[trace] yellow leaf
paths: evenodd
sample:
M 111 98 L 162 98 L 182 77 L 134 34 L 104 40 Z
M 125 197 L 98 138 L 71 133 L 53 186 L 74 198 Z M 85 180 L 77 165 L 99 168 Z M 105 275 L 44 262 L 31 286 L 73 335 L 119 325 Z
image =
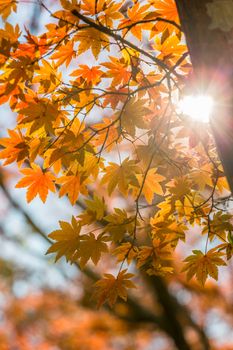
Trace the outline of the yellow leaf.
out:
M 107 183 L 108 191 L 109 195 L 111 195 L 115 188 L 118 187 L 119 191 L 124 195 L 126 196 L 128 192 L 129 188 L 129 185 L 135 186 L 139 185 L 135 174 L 139 172 L 139 169 L 134 160 L 129 160 L 129 158 L 127 158 L 119 165 L 115 163 L 109 163 L 110 165 L 106 167 L 105 172 L 105 174 L 102 179 L 101 183 L 103 184 Z
M 122 126 L 130 136 L 134 137 L 136 132 L 136 127 L 142 129 L 146 129 L 148 126 L 145 119 L 144 119 L 147 114 L 148 114 L 148 110 L 145 106 L 145 100 L 139 99 L 137 101 L 136 97 L 132 97 L 127 103 L 124 107 L 123 112 L 121 115 L 121 124 Z
M 227 265 L 222 258 L 221 258 L 224 254 L 213 249 L 212 249 L 204 255 L 200 250 L 193 250 L 193 255 L 191 255 L 184 260 L 186 264 L 182 270 L 182 272 L 187 272 L 187 279 L 190 280 L 195 275 L 197 280 L 203 287 L 205 283 L 208 276 L 213 277 L 216 281 L 218 278 L 218 266 Z
M 77 251 L 79 249 L 80 237 L 79 232 L 80 234 L 81 227 L 77 221 L 73 216 L 72 219 L 71 224 L 67 223 L 68 222 L 61 221 L 59 222 L 61 229 L 57 230 L 54 231 L 49 234 L 49 238 L 56 241 L 48 250 L 46 254 L 55 253 L 56 253 L 56 257 L 55 261 L 59 260 L 62 256 L 66 257 L 67 261 L 72 261 L 74 255 Z
M 127 243 L 122 243 L 120 246 L 115 249 L 114 248 L 113 254 L 117 256 L 117 261 L 120 262 L 127 260 L 127 263 L 130 264 L 133 259 L 137 256 L 138 252 L 138 248 L 134 246 L 129 242 L 125 242 Z
M 90 48 L 95 58 L 98 59 L 99 54 L 102 48 L 106 46 L 107 48 L 109 41 L 107 35 L 104 34 L 97 30 L 93 28 L 86 28 L 88 29 L 83 29 L 80 33 L 75 36 L 75 39 L 80 41 L 80 43 L 78 49 L 78 55 L 80 55 L 85 52 Z
M 108 232 L 112 240 L 116 242 L 121 241 L 124 237 L 124 236 L 128 234 L 130 235 L 133 233 L 135 225 L 135 217 L 133 216 L 128 216 L 126 211 L 118 208 L 114 208 L 114 212 L 104 217 L 104 220 L 108 222 L 108 223 L 105 227 L 105 232 Z
M 87 210 L 92 212 L 94 213 L 97 220 L 101 220 L 104 217 L 106 209 L 107 208 L 103 198 L 99 198 L 98 196 L 94 194 L 94 196 L 92 200 L 85 200 L 85 202 L 87 206 Z
M 108 248 L 106 243 L 104 242 L 109 239 L 101 233 L 96 239 L 94 233 L 90 233 L 87 235 L 82 236 L 82 240 L 80 244 L 80 248 L 74 258 L 79 258 L 79 263 L 81 268 L 85 268 L 84 267 L 90 258 L 96 266 L 101 257 L 101 254 L 104 253 L 108 252 Z
M 165 177 L 157 173 L 157 168 L 152 168 L 154 169 L 150 169 L 146 175 L 146 177 L 144 182 L 143 184 L 143 180 L 144 176 L 140 174 L 141 175 L 137 175 L 137 178 L 141 187 L 142 183 L 143 185 L 142 193 L 144 194 L 146 201 L 147 199 L 148 204 L 151 204 L 153 200 L 155 194 L 161 195 L 162 197 L 163 193 L 163 190 L 160 184 L 160 182 L 164 181 Z

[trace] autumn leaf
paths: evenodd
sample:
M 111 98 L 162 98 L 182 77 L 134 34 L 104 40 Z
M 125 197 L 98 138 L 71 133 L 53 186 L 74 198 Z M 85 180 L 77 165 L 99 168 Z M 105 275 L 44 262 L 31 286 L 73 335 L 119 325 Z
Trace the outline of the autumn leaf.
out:
M 139 172 L 139 169 L 134 160 L 129 160 L 127 157 L 120 165 L 111 162 L 109 163 L 110 165 L 105 168 L 105 173 L 101 181 L 103 185 L 104 184 L 107 183 L 107 186 L 109 195 L 111 195 L 115 188 L 118 187 L 119 191 L 124 195 L 126 196 L 128 192 L 129 188 L 129 185 L 133 185 L 138 186 L 138 182 L 135 174 Z
M 222 259 L 223 253 L 221 252 L 215 251 L 215 249 L 212 249 L 205 254 L 204 254 L 199 250 L 193 250 L 193 255 L 188 256 L 184 261 L 185 265 L 181 272 L 187 272 L 187 279 L 190 280 L 195 275 L 197 280 L 202 286 L 204 286 L 208 276 L 213 277 L 216 281 L 218 278 L 218 266 L 226 265 L 225 261 Z
M 100 81 L 101 77 L 103 74 L 103 73 L 100 69 L 99 70 L 100 66 L 96 66 L 90 67 L 87 65 L 80 64 L 78 69 L 73 71 L 70 75 L 71 76 L 79 77 L 83 79 L 87 84 L 98 84 Z
M 85 200 L 85 202 L 87 206 L 87 211 L 90 211 L 95 214 L 96 219 L 98 220 L 102 220 L 103 216 L 104 217 L 107 207 L 105 203 L 104 198 L 100 198 L 95 193 L 92 200 Z
M 179 26 L 179 18 L 175 1 L 173 0 L 152 0 L 150 4 L 154 6 L 156 12 L 154 16 L 152 11 L 151 10 L 150 16 L 154 18 L 158 17 L 166 19 L 175 23 Z M 175 31 L 177 32 L 179 31 L 177 27 L 172 24 L 168 23 L 164 21 L 159 21 L 154 24 L 154 25 L 151 30 L 151 37 L 157 33 L 165 32 L 167 30 L 169 34 Z M 148 16 L 145 17 L 148 18 Z
M 115 123 L 115 119 L 114 117 L 112 118 L 104 118 L 102 119 L 102 123 L 94 124 L 93 127 L 96 130 L 98 130 L 97 134 L 93 142 L 95 146 L 100 146 L 102 149 L 103 145 L 105 150 L 109 152 L 114 146 L 115 141 L 119 139 L 119 134 L 118 130 L 117 123 Z
M 21 174 L 26 175 L 17 183 L 15 187 L 18 188 L 28 187 L 27 192 L 26 198 L 28 203 L 32 201 L 38 193 L 43 202 L 45 202 L 49 191 L 55 192 L 55 183 L 54 185 L 55 176 L 50 172 L 46 170 L 47 171 L 42 171 L 42 170 L 38 165 L 32 164 L 32 168 L 26 168 L 21 170 Z
M 129 80 L 131 76 L 131 70 L 128 65 L 124 58 L 119 59 L 115 57 L 109 56 L 110 62 L 105 62 L 101 64 L 108 69 L 104 76 L 108 78 L 112 79 L 112 86 L 125 85 Z
M 135 217 L 130 216 L 126 211 L 119 208 L 115 208 L 113 213 L 110 214 L 105 216 L 103 219 L 109 223 L 105 226 L 105 232 L 108 232 L 111 238 L 114 242 L 117 242 L 122 241 L 123 237 L 128 234 L 130 235 L 133 233 L 135 226 Z
M 0 15 L 2 16 L 3 20 L 6 20 L 9 15 L 10 15 L 12 11 L 16 12 L 17 6 L 17 2 L 14 0 L 0 0 Z
M 148 110 L 145 106 L 145 102 L 144 100 L 136 99 L 136 97 L 132 97 L 126 104 L 123 109 L 123 111 L 121 115 L 121 122 L 122 126 L 130 136 L 135 137 L 136 129 L 136 127 L 142 129 L 146 129 L 148 125 L 147 124 L 145 118 L 149 111 Z
M 181 44 L 180 40 L 179 39 L 176 35 L 168 36 L 167 40 L 162 41 L 162 39 L 157 36 L 155 40 L 155 44 L 153 45 L 153 49 L 159 52 L 161 53 L 157 56 L 157 58 L 162 60 L 168 64 L 171 64 L 176 62 L 176 61 L 187 49 L 186 45 Z
M 79 249 L 80 239 L 80 233 L 81 227 L 77 221 L 74 217 L 72 217 L 71 224 L 68 223 L 63 221 L 59 221 L 59 222 L 61 229 L 53 231 L 47 236 L 53 240 L 57 242 L 53 243 L 46 253 L 46 254 L 55 253 L 56 253 L 56 256 L 55 261 L 58 261 L 62 256 L 66 256 L 67 261 L 73 261 L 74 254 L 75 255 Z
M 80 183 L 80 177 L 77 173 L 77 175 L 71 175 L 63 176 L 55 181 L 59 184 L 61 184 L 61 187 L 59 192 L 59 196 L 61 197 L 67 194 L 71 204 L 74 205 L 76 202 L 78 198 L 80 191 L 81 184 Z
M 58 109 L 58 105 L 54 102 L 52 103 L 46 99 L 40 99 L 42 100 L 35 99 L 34 101 L 29 103 L 18 111 L 25 117 L 21 119 L 21 124 L 26 125 L 28 129 L 30 134 L 34 133 L 40 129 L 44 129 L 45 131 L 53 133 L 54 131 L 53 127 L 57 124 L 59 125 L 61 115 Z
M 102 234 L 99 234 L 97 239 L 93 233 L 89 233 L 88 235 L 84 235 L 82 236 L 82 240 L 80 243 L 80 248 L 79 252 L 76 253 L 74 258 L 79 258 L 79 263 L 81 268 L 85 268 L 84 267 L 90 258 L 95 265 L 96 265 L 100 259 L 102 254 L 108 252 L 108 247 L 106 243 L 104 242 L 108 241 L 108 238 Z
M 92 52 L 95 58 L 98 59 L 99 54 L 102 48 L 108 45 L 109 41 L 107 35 L 104 34 L 97 30 L 93 28 L 86 28 L 88 29 L 83 29 L 80 34 L 75 35 L 75 39 L 80 41 L 78 49 L 78 55 L 80 55 L 90 49 L 91 49 Z
M 106 209 L 107 207 L 105 203 L 104 198 L 99 198 L 95 193 L 93 197 L 91 200 L 85 200 L 85 203 L 87 207 L 86 210 L 81 213 L 78 217 L 82 225 L 89 225 L 96 221 L 97 220 L 102 220 L 105 214 Z
M 123 17 L 123 16 L 119 10 L 122 5 L 125 2 L 122 0 L 118 2 L 117 2 L 110 0 L 99 0 L 96 4 L 91 0 L 83 0 L 81 3 L 81 10 L 82 8 L 84 14 L 87 15 L 98 15 L 98 21 L 104 25 L 108 26 L 112 26 L 114 20 L 117 20 Z
M 66 67 L 70 64 L 71 60 L 76 56 L 76 52 L 74 50 L 74 45 L 72 41 L 68 41 L 66 45 L 61 45 L 57 50 L 51 57 L 51 59 L 57 60 L 56 65 L 57 66 L 59 66 L 65 63 Z
M 160 182 L 164 181 L 165 177 L 157 173 L 157 168 L 153 168 L 149 170 L 145 176 L 145 180 L 143 176 L 144 175 L 138 174 L 137 177 L 140 186 L 143 186 L 142 191 L 148 204 L 151 204 L 153 200 L 155 194 L 157 194 L 161 196 L 163 195 L 163 190 L 160 184 Z M 137 189 L 136 194 L 138 191 Z
M 59 86 L 61 82 L 62 74 L 57 72 L 56 69 L 56 65 L 53 63 L 50 64 L 49 62 L 43 59 L 42 61 L 41 59 L 41 64 L 36 72 L 37 74 L 33 79 L 33 83 L 39 83 L 40 85 L 38 90 L 38 94 L 39 93 L 51 92 Z
M 133 259 L 135 259 L 138 253 L 138 248 L 134 246 L 129 242 L 125 242 L 127 243 L 123 243 L 118 247 L 114 249 L 113 254 L 116 255 L 118 263 L 123 261 L 126 260 L 129 265 L 131 263 Z
M 56 253 L 56 257 L 55 261 L 59 260 L 63 256 L 65 256 L 67 261 L 73 262 L 77 261 L 82 269 L 91 258 L 94 264 L 97 264 L 102 254 L 108 252 L 108 248 L 105 242 L 108 241 L 108 238 L 102 234 L 99 234 L 97 239 L 93 233 L 86 234 L 80 235 L 80 231 L 82 227 L 79 220 L 78 222 L 73 216 L 70 224 L 63 221 L 59 222 L 61 229 L 53 231 L 49 234 L 49 238 L 56 241 L 48 250 L 46 254 Z
M 126 28 L 126 29 L 122 32 L 127 33 L 127 26 L 130 30 L 130 31 L 138 40 L 142 40 L 142 30 L 145 29 L 150 29 L 152 24 L 148 23 L 136 23 L 142 21 L 146 16 L 148 14 L 148 10 L 150 6 L 149 4 L 144 4 L 146 5 L 141 6 L 139 2 L 136 2 L 131 8 L 129 7 L 127 11 L 128 18 L 126 19 L 121 20 L 121 22 L 119 26 L 119 28 Z
M 15 161 L 19 163 L 20 166 L 22 162 L 28 155 L 28 146 L 25 142 L 25 140 L 22 135 L 22 134 L 16 131 L 12 130 L 8 130 L 9 137 L 0 139 L 0 144 L 5 147 L 4 149 L 0 151 L 0 159 L 5 159 L 4 165 L 10 164 L 11 163 Z
M 163 276 L 169 273 L 173 273 L 173 268 L 170 263 L 172 259 L 172 253 L 173 249 L 169 242 L 160 240 L 157 237 L 152 240 L 152 246 L 143 246 L 139 247 L 139 251 L 137 255 L 137 267 L 145 271 L 150 275 L 156 275 Z
M 132 288 L 136 288 L 134 284 L 130 279 L 135 275 L 131 273 L 127 273 L 127 270 L 125 269 L 118 274 L 116 278 L 111 274 L 104 274 L 104 278 L 95 283 L 96 289 L 95 295 L 98 301 L 98 308 L 106 302 L 108 302 L 109 306 L 112 307 L 116 302 L 118 297 L 124 300 L 125 302 L 127 299 L 127 289 Z

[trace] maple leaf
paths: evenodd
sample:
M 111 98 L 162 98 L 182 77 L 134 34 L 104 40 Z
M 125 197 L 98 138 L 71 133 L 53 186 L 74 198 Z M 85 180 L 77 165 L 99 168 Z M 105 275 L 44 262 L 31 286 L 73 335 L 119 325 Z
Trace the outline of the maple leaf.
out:
M 146 271 L 150 275 L 160 275 L 162 276 L 173 272 L 173 267 L 170 266 L 170 262 L 172 259 L 172 249 L 169 243 L 170 242 L 162 241 L 156 237 L 152 241 L 152 246 L 141 246 L 137 255 L 137 267 L 142 269 Z
M 119 10 L 122 5 L 124 2 L 124 0 L 117 2 L 110 0 L 100 0 L 96 3 L 91 0 L 83 0 L 81 3 L 81 9 L 83 10 L 84 14 L 91 15 L 98 15 L 98 21 L 104 25 L 106 26 L 110 26 L 110 28 L 113 24 L 113 20 L 117 20 L 123 17 L 123 16 Z
M 54 183 L 55 177 L 52 173 L 46 170 L 47 171 L 42 171 L 42 170 L 38 165 L 34 164 L 32 164 L 32 168 L 26 168 L 21 170 L 21 173 L 26 176 L 20 180 L 19 181 L 16 185 L 15 187 L 17 188 L 28 187 L 26 196 L 27 200 L 28 203 L 32 201 L 38 193 L 40 197 L 43 202 L 45 202 L 49 191 L 55 192 L 55 187 Z
M 72 205 L 74 205 L 80 193 L 87 195 L 88 191 L 87 190 L 87 184 L 90 183 L 90 179 L 85 172 L 77 169 L 77 170 L 74 174 L 70 172 L 56 180 L 57 184 L 61 184 L 61 188 L 59 194 L 60 197 L 64 196 L 66 193 Z M 93 164 L 91 164 L 91 158 L 89 161 L 89 170 L 87 167 L 87 173 L 91 174 L 91 172 Z M 85 168 L 85 164 L 84 163 L 83 168 Z
M 162 240 L 160 241 L 165 241 L 170 242 L 170 243 L 172 247 L 176 247 L 179 241 L 180 240 L 185 241 L 185 233 L 188 229 L 189 228 L 175 219 L 173 218 L 166 218 L 159 212 L 158 211 L 154 217 L 150 219 L 150 224 L 152 228 L 152 229 L 151 233 L 153 238 L 158 238 Z
M 106 96 L 104 96 L 104 100 L 103 105 L 105 107 L 109 105 L 110 104 L 113 110 L 116 109 L 117 105 L 122 102 L 124 104 L 127 98 L 127 88 L 124 87 L 122 88 L 117 89 L 113 86 L 112 85 L 110 89 L 107 89 L 108 92 L 109 90 L 109 94 L 106 94 Z
M 16 161 L 21 165 L 22 161 L 28 156 L 28 147 L 21 133 L 17 132 L 13 130 L 8 130 L 9 138 L 4 138 L 0 139 L 0 144 L 4 146 L 5 148 L 6 149 L 0 151 L 0 159 L 6 159 L 4 163 L 2 164 L 6 165 Z
M 153 45 L 153 49 L 160 52 L 160 53 L 157 57 L 157 58 L 162 60 L 168 64 L 172 64 L 176 62 L 176 61 L 187 49 L 186 45 L 181 45 L 180 40 L 176 35 L 168 36 L 168 38 L 162 42 L 162 38 L 161 38 L 157 36 L 155 40 L 155 44 Z
M 78 258 L 79 260 L 79 264 L 81 268 L 85 268 L 84 267 L 90 258 L 96 266 L 101 257 L 102 253 L 104 253 L 108 252 L 108 247 L 106 243 L 105 243 L 108 239 L 108 237 L 104 236 L 102 235 L 104 234 L 99 234 L 97 238 L 94 237 L 96 236 L 92 233 L 87 234 L 89 235 L 84 235 L 82 236 L 82 240 L 80 243 L 80 248 L 78 252 L 74 255 L 74 259 Z
M 132 7 L 127 10 L 128 19 L 122 19 L 119 28 L 126 28 L 123 32 L 123 33 L 127 33 L 127 26 L 128 28 L 129 26 L 131 32 L 137 39 L 141 41 L 142 39 L 142 30 L 144 29 L 148 29 L 152 28 L 150 23 L 137 23 L 144 19 L 148 13 L 147 10 L 149 9 L 150 5 L 148 4 L 141 6 L 139 2 L 136 2 Z
M 203 234 L 208 234 L 210 241 L 217 237 L 222 240 L 226 242 L 226 236 L 228 233 L 233 231 L 233 226 L 231 222 L 232 218 L 231 214 L 224 213 L 219 211 L 219 212 L 214 213 L 214 214 L 211 220 L 206 220 L 205 224 L 202 231 Z
M 103 75 L 103 73 L 100 69 L 99 70 L 100 66 L 94 66 L 90 68 L 88 65 L 79 64 L 79 69 L 73 71 L 70 75 L 71 76 L 75 76 L 80 77 L 88 84 L 94 85 L 99 83 L 102 75 Z
M 179 200 L 183 200 L 186 195 L 190 193 L 191 184 L 189 180 L 185 177 L 178 177 L 180 178 L 176 178 L 169 184 L 168 182 L 167 186 L 169 187 L 169 192 L 172 193 L 174 200 L 178 199 Z
M 129 185 L 133 185 L 138 186 L 138 182 L 135 174 L 140 172 L 138 171 L 140 171 L 134 160 L 129 160 L 129 158 L 126 158 L 120 165 L 111 162 L 109 163 L 110 165 L 105 168 L 105 173 L 101 181 L 102 185 L 103 184 L 107 183 L 107 186 L 109 195 L 111 195 L 115 188 L 118 187 L 119 191 L 124 195 L 126 196 L 128 192 L 129 188 Z
M 100 198 L 96 195 L 94 194 L 93 198 L 90 200 L 85 200 L 85 203 L 87 207 L 87 209 L 81 213 L 78 217 L 82 225 L 89 225 L 97 220 L 102 220 L 105 214 L 106 209 L 106 205 L 104 199 L 105 198 Z
M 98 59 L 99 54 L 101 50 L 101 48 L 107 46 L 109 42 L 107 35 L 104 34 L 97 30 L 93 28 L 86 28 L 88 29 L 83 29 L 80 34 L 75 35 L 75 39 L 80 41 L 78 49 L 78 55 L 80 55 L 89 49 L 91 49 L 92 52 L 95 58 Z
M 69 65 L 72 59 L 72 58 L 76 56 L 76 52 L 74 50 L 74 46 L 73 41 L 69 41 L 66 45 L 63 45 L 58 48 L 57 49 L 55 53 L 51 56 L 51 59 L 58 60 L 56 64 L 56 66 L 59 66 L 65 63 L 66 67 Z
M 126 234 L 132 234 L 134 230 L 135 224 L 135 217 L 128 216 L 126 211 L 118 208 L 114 208 L 114 212 L 104 217 L 104 220 L 108 222 L 108 223 L 105 228 L 105 232 L 109 232 L 110 236 L 113 241 L 117 242 L 122 240 Z
M 184 261 L 186 264 L 182 270 L 182 272 L 187 272 L 187 279 L 190 280 L 195 275 L 197 280 L 203 287 L 205 283 L 208 276 L 213 277 L 216 281 L 218 278 L 218 266 L 226 265 L 225 261 L 222 259 L 223 253 L 215 251 L 215 248 L 214 248 L 204 254 L 199 250 L 193 250 L 193 255 L 188 256 Z
M 118 297 L 119 297 L 125 301 L 127 300 L 127 289 L 132 288 L 136 288 L 133 282 L 129 280 L 131 278 L 135 275 L 131 273 L 127 273 L 127 269 L 123 270 L 115 277 L 111 274 L 104 274 L 104 278 L 96 282 L 95 287 L 96 285 L 96 291 L 95 295 L 98 300 L 98 308 L 106 302 L 108 302 L 109 306 L 112 307 L 116 302 Z
M 41 84 L 39 86 L 38 93 L 53 92 L 56 87 L 60 85 L 61 81 L 62 74 L 61 73 L 57 73 L 55 64 L 54 63 L 50 64 L 50 63 L 43 59 L 44 60 L 41 60 L 42 65 L 36 70 L 37 75 L 33 78 L 32 83 L 37 83 Z
M 0 0 L 0 15 L 2 16 L 3 20 L 6 20 L 9 15 L 10 15 L 12 11 L 16 12 L 17 6 L 17 2 L 14 0 Z
M 146 201 L 147 199 L 148 204 L 151 204 L 153 200 L 155 194 L 162 195 L 163 195 L 163 190 L 160 184 L 160 182 L 164 181 L 166 178 L 163 176 L 157 173 L 157 169 L 153 168 L 148 171 L 145 178 L 144 183 L 143 181 L 144 177 L 140 174 L 137 175 L 138 183 L 139 181 L 140 186 L 143 185 L 142 193 L 144 194 Z M 138 190 L 136 190 L 136 195 L 138 192 Z
M 63 176 L 55 181 L 59 184 L 62 184 L 59 194 L 60 198 L 61 197 L 67 194 L 70 201 L 73 206 L 76 202 L 78 198 L 80 191 L 81 186 L 80 181 L 80 177 L 77 173 L 77 175 L 71 175 Z
M 190 177 L 198 186 L 200 190 L 200 191 L 204 190 L 206 186 L 213 187 L 212 172 L 212 165 L 208 164 L 206 164 L 191 172 Z
M 114 117 L 112 118 L 103 118 L 102 123 L 94 124 L 93 127 L 95 130 L 99 130 L 93 142 L 95 146 L 99 146 L 103 147 L 104 144 L 104 149 L 109 152 L 114 146 L 114 141 L 119 139 L 118 127 L 117 127 L 115 121 L 114 123 L 115 119 Z
M 90 211 L 95 214 L 95 216 L 97 220 L 102 220 L 103 216 L 104 217 L 106 209 L 107 208 L 103 198 L 99 198 L 95 193 L 92 200 L 85 200 L 85 202 L 87 206 L 87 211 Z
M 54 133 L 53 123 L 58 123 L 59 125 L 61 114 L 58 109 L 58 105 L 54 102 L 53 104 L 46 99 L 36 100 L 36 98 L 33 102 L 29 102 L 27 106 L 19 110 L 20 113 L 25 116 L 21 121 L 21 124 L 27 124 L 30 134 L 42 128 L 46 131 Z
M 136 127 L 142 129 L 146 129 L 148 126 L 145 119 L 144 118 L 149 111 L 145 106 L 145 100 L 139 99 L 137 101 L 136 97 L 132 97 L 126 104 L 123 109 L 123 111 L 121 115 L 121 124 L 122 126 L 130 136 L 134 137 L 136 132 Z
M 125 242 L 127 243 L 122 243 L 120 246 L 114 249 L 113 254 L 117 256 L 117 261 L 120 262 L 124 261 L 126 259 L 128 264 L 130 264 L 133 259 L 137 256 L 138 252 L 138 248 L 134 246 L 129 242 Z
M 71 222 L 71 224 L 68 223 L 63 221 L 59 221 L 59 222 L 61 229 L 53 231 L 47 236 L 56 242 L 47 250 L 46 254 L 55 253 L 56 253 L 56 256 L 55 261 L 57 261 L 63 256 L 65 256 L 67 260 L 72 262 L 75 255 L 79 249 L 80 239 L 80 235 L 81 226 L 73 216 Z
M 179 25 L 179 18 L 175 1 L 173 0 L 151 0 L 150 2 L 154 7 L 156 11 L 155 14 L 151 10 L 150 17 L 148 16 L 145 17 L 147 20 L 153 16 L 153 18 L 160 17 L 174 22 Z M 151 34 L 150 38 L 154 35 L 159 32 L 165 32 L 167 29 L 168 33 L 170 33 L 179 31 L 177 27 L 164 21 L 158 21 L 151 29 Z
M 118 59 L 120 58 L 109 56 L 110 62 L 105 62 L 101 64 L 108 69 L 104 76 L 105 77 L 113 79 L 112 82 L 112 86 L 124 85 L 127 84 L 130 79 L 131 75 L 131 70 L 129 70 L 128 65 L 128 64 L 124 58 Z

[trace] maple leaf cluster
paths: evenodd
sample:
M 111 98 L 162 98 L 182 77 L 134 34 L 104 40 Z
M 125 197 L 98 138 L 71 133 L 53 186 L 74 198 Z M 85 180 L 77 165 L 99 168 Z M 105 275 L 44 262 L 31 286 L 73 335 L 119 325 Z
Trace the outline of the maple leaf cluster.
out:
M 88 0 L 60 0 L 60 10 L 52 13 L 42 1 L 40 6 L 51 16 L 52 22 L 47 24 L 44 32 L 36 36 L 26 30 L 23 35 L 18 25 L 12 25 L 7 19 L 11 12 L 17 10 L 17 3 L 13 1 L 0 1 L 0 13 L 4 22 L 4 28 L 0 30 L 0 63 L 1 67 L 0 84 L 0 103 L 8 103 L 17 118 L 15 129 L 8 131 L 8 136 L 1 139 L 0 159 L 4 159 L 4 164 L 17 163 L 23 177 L 16 183 L 16 188 L 26 188 L 27 203 L 31 202 L 37 195 L 45 202 L 49 192 L 58 192 L 59 197 L 66 196 L 72 205 L 85 203 L 83 211 L 69 222 L 60 222 L 60 228 L 49 235 L 53 242 L 47 253 L 56 253 L 56 260 L 62 257 L 84 269 L 87 263 L 98 264 L 106 253 L 117 258 L 118 266 L 114 275 L 107 273 L 96 285 L 96 293 L 100 305 L 106 301 L 112 306 L 118 298 L 126 299 L 127 289 L 135 286 L 131 279 L 139 270 L 152 275 L 166 275 L 173 273 L 176 251 L 180 241 L 184 242 L 191 228 L 195 227 L 206 244 L 203 251 L 194 250 L 192 255 L 186 258 L 183 270 L 189 279 L 195 276 L 203 286 L 208 276 L 218 279 L 218 268 L 231 258 L 232 238 L 231 214 L 222 215 L 221 198 L 228 189 L 209 129 L 198 131 L 198 126 L 188 121 L 176 109 L 175 102 L 191 69 L 186 47 L 180 25 L 174 0 L 132 2 L 125 10 L 125 1 L 105 0 L 96 1 Z M 214 244 L 214 248 L 208 250 L 209 243 Z M 127 271 L 130 264 L 132 273 Z M 122 207 L 116 206 L 117 201 Z

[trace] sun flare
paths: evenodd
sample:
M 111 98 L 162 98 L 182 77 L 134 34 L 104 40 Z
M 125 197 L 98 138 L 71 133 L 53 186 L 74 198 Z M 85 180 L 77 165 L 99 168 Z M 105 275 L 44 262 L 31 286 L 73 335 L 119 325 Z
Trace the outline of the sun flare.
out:
M 213 99 L 211 96 L 205 95 L 188 95 L 190 96 L 186 96 L 181 100 L 180 101 L 178 106 L 180 112 L 185 115 L 188 116 L 194 120 L 205 123 L 208 123 L 213 109 Z

